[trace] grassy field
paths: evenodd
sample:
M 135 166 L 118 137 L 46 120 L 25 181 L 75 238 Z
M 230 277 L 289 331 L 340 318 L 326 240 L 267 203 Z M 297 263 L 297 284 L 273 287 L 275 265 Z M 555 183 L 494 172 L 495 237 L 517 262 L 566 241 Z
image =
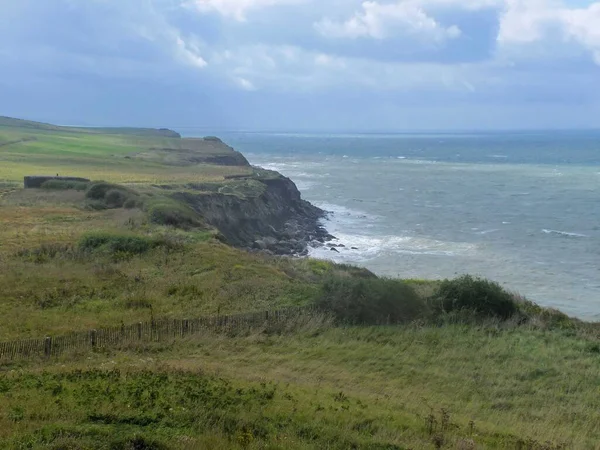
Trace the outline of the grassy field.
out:
M 600 448 L 600 386 L 598 328 L 522 301 L 495 302 L 493 295 L 509 295 L 485 284 L 476 285 L 467 280 L 460 286 L 472 292 L 458 313 L 440 309 L 439 294 L 452 285 L 426 280 L 378 280 L 365 270 L 309 259 L 294 259 L 243 252 L 221 243 L 215 230 L 203 225 L 201 217 L 192 217 L 190 226 L 175 228 L 152 220 L 152 207 L 164 203 L 182 213 L 152 184 L 166 184 L 185 190 L 188 183 L 205 183 L 208 190 L 219 189 L 241 197 L 255 187 L 226 182 L 224 176 L 252 173 L 247 166 L 181 165 L 156 149 L 172 148 L 188 157 L 204 148 L 209 156 L 229 155 L 229 149 L 184 141 L 149 130 L 76 130 L 0 119 L 0 341 L 52 335 L 148 320 L 152 317 L 192 318 L 209 314 L 257 311 L 293 305 L 321 305 L 326 312 L 304 316 L 282 325 L 219 333 L 209 332 L 184 339 L 126 346 L 87 353 L 70 352 L 54 359 L 0 363 L 0 448 L 13 449 L 230 449 L 471 449 L 494 448 L 543 450 Z M 55 173 L 104 180 L 124 184 L 74 189 L 22 189 L 22 175 Z M 132 200 L 132 207 L 108 207 L 109 192 L 122 203 Z M 98 187 L 108 191 L 97 198 L 89 193 Z
M 203 164 L 187 165 L 165 165 L 153 158 L 141 158 L 136 155 L 150 153 L 155 149 L 185 150 L 190 148 L 199 152 L 204 152 L 209 156 L 218 156 L 225 153 L 220 146 L 210 145 L 199 146 L 197 140 L 149 136 L 142 130 L 140 135 L 134 135 L 134 129 L 125 134 L 107 134 L 100 129 L 91 131 L 49 126 L 52 128 L 26 126 L 29 122 L 17 127 L 10 121 L 11 126 L 5 126 L 0 119 L 0 182 L 22 182 L 24 175 L 52 175 L 75 176 L 98 180 L 135 184 L 192 183 L 223 180 L 224 176 L 252 173 L 248 167 L 223 166 Z
M 139 448 L 336 448 L 411 449 L 460 448 L 596 449 L 599 440 L 598 351 L 590 342 L 571 333 L 492 324 L 475 326 L 334 327 L 326 320 L 314 320 L 292 325 L 286 331 L 258 330 L 236 336 L 210 334 L 185 340 L 105 353 L 67 356 L 51 364 L 15 367 L 0 380 L 0 436 L 9 448 L 134 448 L 124 443 L 138 439 L 153 446 Z

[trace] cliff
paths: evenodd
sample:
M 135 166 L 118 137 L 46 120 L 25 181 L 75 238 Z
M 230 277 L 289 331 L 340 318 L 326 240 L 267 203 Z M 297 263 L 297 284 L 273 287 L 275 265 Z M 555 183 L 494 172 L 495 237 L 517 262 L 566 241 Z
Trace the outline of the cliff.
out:
M 268 178 L 259 178 L 253 179 L 263 185 L 256 195 L 247 197 L 219 192 L 213 193 L 187 191 L 173 194 L 174 198 L 189 205 L 203 218 L 206 223 L 218 229 L 228 244 L 238 247 L 267 251 L 277 254 L 306 254 L 309 244 L 318 245 L 333 237 L 319 224 L 326 212 L 302 199 L 297 187 L 290 179 L 277 174 Z

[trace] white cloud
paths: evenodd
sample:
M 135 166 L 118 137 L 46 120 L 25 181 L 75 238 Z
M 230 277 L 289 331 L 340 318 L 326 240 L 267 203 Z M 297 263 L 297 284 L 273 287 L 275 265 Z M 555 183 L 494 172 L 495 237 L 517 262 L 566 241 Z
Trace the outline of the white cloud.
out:
M 186 41 L 180 35 L 176 35 L 173 37 L 175 48 L 175 53 L 177 58 L 184 63 L 197 68 L 203 68 L 207 65 L 206 61 L 200 54 L 199 44 L 191 40 Z
M 600 2 L 594 3 L 585 8 L 569 8 L 563 3 L 547 0 L 507 0 L 507 7 L 501 18 L 498 40 L 501 45 L 514 46 L 533 44 L 552 45 L 557 41 L 566 44 L 576 44 L 587 50 L 593 57 L 596 63 L 600 64 Z
M 249 10 L 286 4 L 291 4 L 302 3 L 307 0 L 190 0 L 187 5 L 194 8 L 200 12 L 203 13 L 216 11 L 224 16 L 231 17 L 239 21 L 246 21 L 246 14 Z
M 256 88 L 252 82 L 245 78 L 241 77 L 234 77 L 234 80 L 241 89 L 248 91 L 254 91 L 257 89 Z
M 426 9 L 450 8 L 474 11 L 472 10 L 477 10 L 500 7 L 504 6 L 506 0 L 410 0 L 411 1 L 418 4 L 422 7 Z M 403 0 L 408 2 L 409 0 Z
M 305 50 L 300 47 L 251 45 L 230 50 L 228 59 L 219 56 L 209 60 L 211 69 L 218 73 L 231 73 L 233 82 L 237 87 L 247 90 L 256 90 L 256 82 L 263 90 L 266 85 L 271 92 L 325 92 L 333 87 L 345 86 L 356 91 L 366 90 L 376 92 L 411 92 L 415 90 L 438 90 L 470 94 L 480 87 L 489 86 L 491 73 L 495 68 L 487 66 L 485 70 L 473 65 L 450 65 L 431 63 L 401 63 L 379 62 L 366 59 L 338 57 L 320 52 Z
M 336 57 L 331 55 L 322 53 L 319 53 L 314 56 L 314 62 L 317 66 L 338 68 L 342 68 L 342 69 L 346 67 L 346 63 L 343 58 Z
M 343 22 L 337 22 L 327 18 L 315 24 L 316 29 L 324 36 L 334 38 L 355 38 L 368 37 L 380 40 L 399 35 L 407 35 L 435 42 L 442 42 L 448 39 L 453 39 L 461 36 L 461 31 L 457 26 L 453 25 L 446 27 L 437 22 L 433 17 L 429 16 L 417 1 L 402 1 L 384 4 L 373 1 L 364 1 L 362 5 L 362 10 L 357 12 L 350 18 Z

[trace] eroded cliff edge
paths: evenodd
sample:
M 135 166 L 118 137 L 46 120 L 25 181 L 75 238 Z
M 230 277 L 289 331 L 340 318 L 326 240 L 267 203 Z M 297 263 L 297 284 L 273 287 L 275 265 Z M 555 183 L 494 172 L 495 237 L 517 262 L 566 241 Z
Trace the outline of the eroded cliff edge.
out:
M 220 186 L 192 186 L 184 192 L 173 193 L 173 198 L 185 203 L 195 210 L 206 223 L 218 229 L 225 241 L 233 246 L 287 255 L 305 255 L 310 245 L 317 246 L 333 238 L 321 224 L 326 212 L 301 198 L 301 194 L 292 180 L 278 173 L 255 168 L 255 172 L 252 176 L 238 178 L 234 181 Z
M 326 212 L 302 199 L 301 194 L 292 180 L 276 172 L 252 166 L 243 155 L 217 137 L 212 136 L 203 138 L 188 138 L 162 142 L 163 146 L 138 152 L 130 157 L 167 165 L 192 167 L 201 165 L 222 166 L 239 169 L 238 174 L 226 176 L 222 182 L 188 184 L 184 186 L 159 186 L 171 190 L 170 197 L 192 208 L 207 226 L 216 228 L 226 243 L 238 247 L 289 255 L 305 255 L 310 245 L 317 246 L 332 238 L 322 226 L 320 221 L 325 217 Z

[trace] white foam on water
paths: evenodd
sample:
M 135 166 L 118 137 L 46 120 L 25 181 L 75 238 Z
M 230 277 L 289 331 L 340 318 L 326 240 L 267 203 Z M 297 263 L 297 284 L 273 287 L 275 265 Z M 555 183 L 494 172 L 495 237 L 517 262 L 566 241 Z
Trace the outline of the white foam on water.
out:
M 317 206 L 332 213 L 322 224 L 337 238 L 330 244 L 341 245 L 345 247 L 336 247 L 337 251 L 332 251 L 328 245 L 310 249 L 309 256 L 341 262 L 358 263 L 365 262 L 387 254 L 424 255 L 449 257 L 459 255 L 466 255 L 472 253 L 476 248 L 475 244 L 446 242 L 420 237 L 404 235 L 368 235 L 364 231 L 374 229 L 383 217 L 339 205 L 323 203 Z
M 307 181 L 303 180 L 297 180 L 295 183 L 298 189 L 302 192 L 311 190 L 314 187 L 318 185 L 318 183 L 316 182 Z
M 312 202 L 318 207 L 326 211 L 331 214 L 326 221 L 325 227 L 329 230 L 334 229 L 342 229 L 350 226 L 359 224 L 363 226 L 370 223 L 371 224 L 375 221 L 382 219 L 382 217 L 374 214 L 370 214 L 360 210 L 350 208 L 340 205 L 323 202 Z
M 546 234 L 557 235 L 565 237 L 587 238 L 589 236 L 582 234 L 557 230 L 547 229 L 542 229 L 542 232 Z
M 499 231 L 499 229 L 488 229 L 490 230 L 479 231 L 478 234 L 483 235 L 485 235 L 493 233 Z

